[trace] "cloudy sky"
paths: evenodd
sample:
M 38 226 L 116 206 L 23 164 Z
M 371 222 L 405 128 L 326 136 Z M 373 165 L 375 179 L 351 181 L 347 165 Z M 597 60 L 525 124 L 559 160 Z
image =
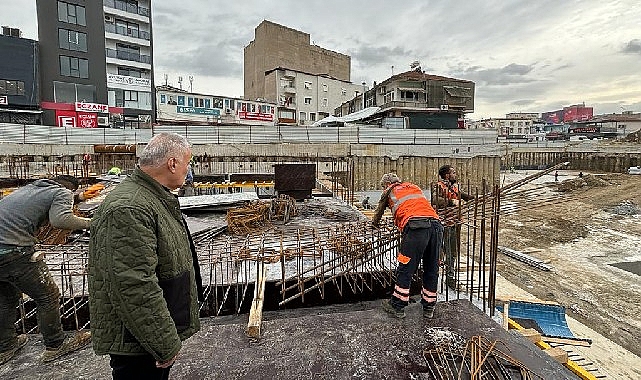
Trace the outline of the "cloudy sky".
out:
M 591 0 L 587 1 L 553 0 L 522 1 L 502 0 L 489 1 L 369 0 L 272 0 L 221 1 L 217 0 L 152 0 L 156 81 L 162 84 L 167 73 L 170 84 L 177 85 L 178 76 L 193 77 L 193 90 L 197 92 L 241 97 L 243 90 L 243 48 L 254 38 L 254 28 L 265 19 L 308 33 L 313 43 L 327 49 L 352 56 L 351 79 L 354 83 L 383 81 L 393 74 L 408 70 L 410 62 L 418 60 L 426 73 L 470 80 L 476 82 L 475 111 L 470 118 L 500 117 L 509 112 L 544 112 L 583 102 L 597 113 L 610 113 L 624 110 L 641 111 L 641 6 L 638 0 Z M 35 0 L 0 0 L 0 24 L 22 28 L 24 37 L 37 39 Z

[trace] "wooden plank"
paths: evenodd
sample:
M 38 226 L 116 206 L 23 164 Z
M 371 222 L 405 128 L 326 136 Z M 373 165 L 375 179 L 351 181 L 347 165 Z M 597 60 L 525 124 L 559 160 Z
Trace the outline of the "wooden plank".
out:
M 568 361 L 568 356 L 567 352 L 562 349 L 558 347 L 554 347 L 550 348 L 544 349 L 544 353 L 545 352 L 557 361 L 562 364 L 566 364 Z
M 262 320 L 262 315 L 264 295 L 265 285 L 268 269 L 264 267 L 264 263 L 260 263 L 255 284 L 254 297 L 251 308 L 246 333 L 249 337 L 257 339 L 260 338 L 260 331 Z
M 575 339 L 564 338 L 552 337 L 543 336 L 542 339 L 544 342 L 551 343 L 559 343 L 567 345 L 581 346 L 590 347 L 592 342 L 588 341 Z

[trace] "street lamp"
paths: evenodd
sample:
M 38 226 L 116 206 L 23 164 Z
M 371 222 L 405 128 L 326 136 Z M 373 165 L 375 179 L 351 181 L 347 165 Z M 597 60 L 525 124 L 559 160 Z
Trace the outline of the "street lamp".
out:
M 363 88 L 362 97 L 362 109 L 365 109 L 365 97 L 366 87 L 366 83 L 364 80 L 362 83 Z

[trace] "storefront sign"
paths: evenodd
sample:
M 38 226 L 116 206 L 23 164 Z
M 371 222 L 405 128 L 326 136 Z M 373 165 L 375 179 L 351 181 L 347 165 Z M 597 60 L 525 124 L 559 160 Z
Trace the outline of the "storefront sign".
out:
M 56 110 L 56 116 L 57 126 L 60 127 L 76 127 L 76 112 L 74 111 Z
M 181 113 L 196 114 L 204 115 L 219 116 L 220 114 L 220 109 L 201 108 L 178 106 L 177 107 L 177 113 Z
M 114 74 L 107 73 L 107 81 L 108 87 L 114 88 L 133 89 L 147 91 L 147 92 L 151 91 L 151 79 L 134 77 Z
M 254 112 L 244 112 L 242 111 L 238 113 L 239 118 L 245 120 L 267 121 L 271 122 L 274 118 L 275 117 L 271 114 L 266 114 Z
M 8 102 L 8 97 L 6 96 L 0 96 L 0 105 L 6 105 L 10 104 Z
M 95 113 L 90 113 L 78 112 L 77 115 L 77 126 L 80 128 L 96 128 L 98 127 L 97 118 L 97 114 Z
M 89 103 L 81 102 L 76 102 L 75 105 L 75 109 L 76 111 L 85 112 L 89 112 L 108 113 L 109 109 L 108 105 L 104 104 Z

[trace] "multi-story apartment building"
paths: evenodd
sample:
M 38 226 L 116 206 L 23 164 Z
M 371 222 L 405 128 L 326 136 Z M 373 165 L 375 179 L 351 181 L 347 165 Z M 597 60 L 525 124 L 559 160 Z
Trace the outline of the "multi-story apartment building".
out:
M 516 118 L 513 114 L 511 117 L 501 118 L 492 118 L 479 120 L 471 123 L 471 129 L 495 129 L 500 137 L 515 138 L 524 138 L 537 133 L 537 129 L 535 125 L 535 120 L 528 118 Z
M 378 111 L 368 116 L 373 119 L 381 120 L 382 126 L 389 128 L 436 129 L 449 129 L 464 128 L 464 114 L 474 112 L 474 97 L 475 85 L 472 81 L 427 74 L 423 72 L 419 68 L 392 76 L 379 84 L 374 83 L 373 88 L 344 103 L 333 112 L 338 116 L 344 116 L 369 107 L 378 107 Z
M 109 0 L 95 1 L 73 0 L 37 0 L 38 26 L 40 48 L 42 101 L 45 123 L 62 126 L 76 126 L 85 127 L 106 126 L 132 128 L 150 127 L 154 117 L 152 20 L 151 15 L 151 0 Z
M 327 75 L 319 75 L 281 68 L 276 68 L 265 73 L 265 80 L 266 86 L 270 91 L 267 99 L 276 98 L 278 106 L 278 122 L 282 124 L 295 124 L 302 125 L 311 124 L 332 114 L 334 109 L 347 100 L 355 97 L 367 89 L 366 85 L 357 85 L 347 81 L 334 78 Z
M 0 78 L 0 122 L 28 124 L 41 124 L 39 83 L 39 72 L 38 45 L 37 41 L 21 38 L 21 32 L 17 28 L 2 27 L 0 34 Z
M 244 99 L 263 100 L 278 104 L 277 115 L 279 123 L 289 123 L 304 124 L 331 114 L 335 107 L 354 96 L 355 91 L 363 92 L 363 85 L 355 85 L 350 82 L 351 58 L 346 55 L 325 49 L 310 43 L 310 35 L 266 20 L 256 26 L 254 39 L 244 48 Z
M 252 101 L 236 98 L 221 96 L 194 93 L 166 85 L 156 87 L 157 112 L 156 119 L 158 124 L 175 125 L 179 124 L 202 125 L 214 125 L 218 124 L 231 125 L 274 125 L 276 120 L 276 104 L 264 102 Z

